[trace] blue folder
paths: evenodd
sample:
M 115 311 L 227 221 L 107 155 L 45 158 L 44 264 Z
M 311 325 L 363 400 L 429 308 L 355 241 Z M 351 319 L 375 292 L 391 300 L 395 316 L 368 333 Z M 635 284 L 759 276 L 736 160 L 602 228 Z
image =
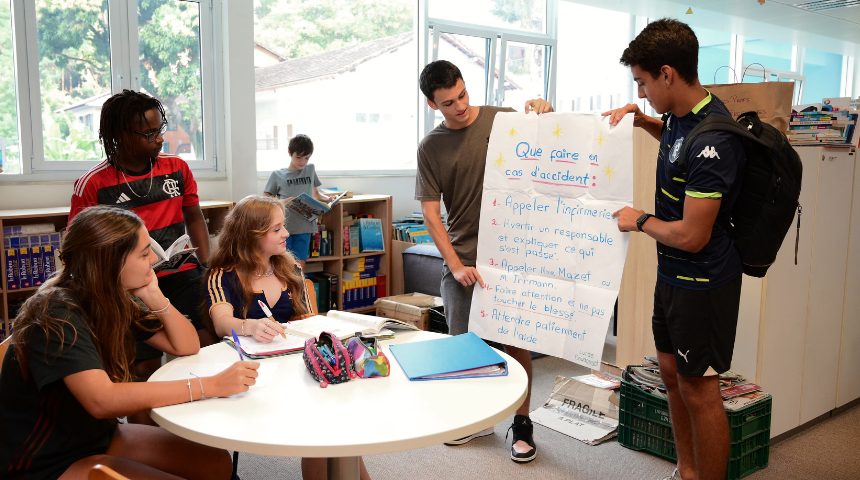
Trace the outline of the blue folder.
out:
M 477 373 L 473 375 L 456 376 L 452 378 L 470 378 L 486 376 L 502 376 L 507 375 L 507 363 L 496 350 L 489 346 L 480 338 L 471 331 L 462 335 L 447 337 L 425 341 L 391 345 L 390 350 L 410 380 L 428 380 L 441 378 L 424 378 L 431 375 L 447 374 L 467 370 L 498 365 L 503 367 L 501 372 L 489 374 Z

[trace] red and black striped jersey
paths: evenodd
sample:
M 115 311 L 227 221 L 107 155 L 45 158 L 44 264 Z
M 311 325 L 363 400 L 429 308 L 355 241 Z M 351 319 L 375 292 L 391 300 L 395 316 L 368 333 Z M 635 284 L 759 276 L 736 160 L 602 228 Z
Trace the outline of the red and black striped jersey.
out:
M 148 168 L 142 172 L 121 171 L 110 165 L 106 160 L 100 163 L 75 181 L 71 204 L 69 222 L 85 208 L 96 205 L 109 205 L 133 211 L 143 220 L 150 236 L 165 250 L 186 231 L 182 207 L 198 205 L 197 185 L 186 162 L 179 157 L 162 155 L 157 158 L 153 165 L 152 170 Z M 179 271 L 195 268 L 195 262 L 189 261 Z

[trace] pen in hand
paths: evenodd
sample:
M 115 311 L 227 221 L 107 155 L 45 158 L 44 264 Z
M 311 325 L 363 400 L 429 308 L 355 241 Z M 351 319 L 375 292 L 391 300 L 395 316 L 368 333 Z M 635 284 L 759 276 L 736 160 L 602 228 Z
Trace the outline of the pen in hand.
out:
M 258 300 L 258 303 L 261 308 L 270 321 L 275 322 L 275 320 L 269 308 L 260 300 Z M 280 334 L 285 340 L 286 338 L 285 333 L 281 332 Z
M 239 339 L 235 331 L 235 329 L 231 329 L 232 335 L 235 345 L 235 347 L 239 355 L 240 359 L 240 361 L 244 361 L 245 359 L 242 353 L 241 346 Z

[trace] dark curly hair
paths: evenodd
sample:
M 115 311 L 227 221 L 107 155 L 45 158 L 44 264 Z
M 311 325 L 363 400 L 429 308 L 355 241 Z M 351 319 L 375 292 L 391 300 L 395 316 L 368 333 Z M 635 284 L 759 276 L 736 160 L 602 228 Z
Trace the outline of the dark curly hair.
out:
M 111 96 L 102 106 L 99 130 L 99 138 L 104 148 L 109 163 L 118 169 L 121 155 L 123 136 L 135 130 L 135 120 L 139 119 L 143 124 L 147 123 L 145 116 L 146 112 L 153 109 L 157 109 L 161 115 L 162 119 L 167 119 L 162 103 L 157 99 L 144 93 L 124 89 L 121 93 Z
M 461 72 L 457 66 L 450 62 L 443 60 L 439 60 L 427 64 L 419 76 L 419 85 L 422 92 L 429 101 L 434 101 L 434 94 L 437 89 L 449 89 L 455 86 L 458 80 L 463 78 Z
M 689 85 L 694 83 L 697 79 L 699 44 L 696 36 L 692 29 L 686 24 L 674 19 L 664 18 L 648 24 L 624 51 L 620 59 L 621 64 L 630 67 L 635 65 L 651 74 L 653 78 L 658 78 L 662 66 L 667 65 L 675 69 L 680 77 Z

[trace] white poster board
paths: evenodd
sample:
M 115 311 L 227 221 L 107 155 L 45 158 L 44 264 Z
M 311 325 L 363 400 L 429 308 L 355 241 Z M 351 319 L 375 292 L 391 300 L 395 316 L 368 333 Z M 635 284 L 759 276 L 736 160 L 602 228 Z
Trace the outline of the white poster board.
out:
M 618 294 L 630 233 L 621 233 L 610 214 L 633 202 L 632 133 L 632 115 L 625 116 L 616 127 L 609 127 L 608 118 L 595 114 L 552 113 L 541 115 L 517 113 L 497 113 L 489 141 L 481 212 L 477 268 L 487 287 L 475 287 L 468 329 L 485 339 L 563 358 L 591 368 L 599 368 L 608 324 Z

